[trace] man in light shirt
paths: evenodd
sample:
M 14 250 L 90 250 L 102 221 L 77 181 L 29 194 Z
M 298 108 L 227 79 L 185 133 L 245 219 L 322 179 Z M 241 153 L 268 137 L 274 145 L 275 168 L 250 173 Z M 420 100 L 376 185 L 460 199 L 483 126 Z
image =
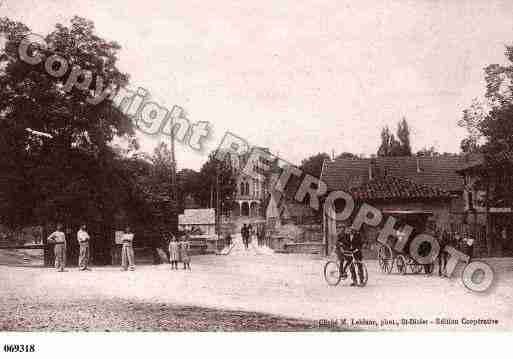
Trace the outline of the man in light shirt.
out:
M 63 230 L 63 225 L 59 223 L 55 231 L 48 237 L 48 241 L 55 244 L 54 248 L 55 258 L 55 268 L 60 272 L 65 272 L 66 256 L 66 241 L 65 234 Z
M 135 270 L 135 265 L 133 245 L 134 235 L 131 231 L 130 227 L 126 227 L 125 231 L 122 236 L 122 251 L 121 255 L 122 259 L 122 267 L 125 272 L 128 269 Z
M 87 232 L 85 223 L 83 224 L 77 233 L 77 240 L 79 243 L 80 250 L 79 253 L 79 270 L 91 270 L 88 266 L 89 262 L 90 250 L 89 244 L 90 238 L 89 234 Z

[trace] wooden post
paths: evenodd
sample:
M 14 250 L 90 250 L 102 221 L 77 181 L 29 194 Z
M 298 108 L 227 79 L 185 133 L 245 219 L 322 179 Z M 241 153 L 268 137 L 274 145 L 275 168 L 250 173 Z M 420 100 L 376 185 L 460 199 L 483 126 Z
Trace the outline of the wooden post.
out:
M 324 252 L 325 256 L 328 256 L 329 254 L 329 244 L 328 225 L 329 227 L 328 222 L 325 210 L 323 207 L 323 226 Z
M 490 231 L 489 207 L 489 201 L 490 179 L 488 175 L 485 176 L 486 180 L 486 184 L 485 205 L 485 233 L 487 248 L 487 254 L 490 258 L 492 256 L 492 252 L 493 248 L 492 243 L 492 237 Z
M 53 266 L 52 250 L 52 246 L 48 245 L 47 238 L 49 234 L 47 230 L 46 226 L 43 226 L 42 236 L 43 252 L 43 263 L 45 267 L 49 267 Z

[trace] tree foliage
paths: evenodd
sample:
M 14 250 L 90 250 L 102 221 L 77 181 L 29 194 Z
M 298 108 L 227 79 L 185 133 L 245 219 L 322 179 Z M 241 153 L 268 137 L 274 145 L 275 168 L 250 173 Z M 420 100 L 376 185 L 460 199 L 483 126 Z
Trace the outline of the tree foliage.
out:
M 488 114 L 485 104 L 477 99 L 473 99 L 470 106 L 464 110 L 462 118 L 458 121 L 458 125 L 467 131 L 467 135 L 461 142 L 460 147 L 463 153 L 471 153 L 479 151 L 483 136 L 481 131 L 481 127 Z
M 510 151 L 513 150 L 513 46 L 510 45 L 505 48 L 505 56 L 508 62 L 504 65 L 492 64 L 485 68 L 485 79 L 486 83 L 485 104 L 480 104 L 474 101 L 470 108 L 464 111 L 463 118 L 460 122 L 468 131 L 469 135 L 462 143 L 462 150 L 467 152 L 479 150 L 477 151 L 492 153 L 506 150 Z M 479 141 L 483 142 L 481 147 Z
M 408 156 L 412 155 L 410 139 L 410 132 L 409 125 L 404 117 L 402 120 L 398 122 L 397 131 L 397 140 L 387 125 L 382 129 L 381 136 L 381 143 L 376 154 L 381 157 Z
M 322 168 L 324 161 L 329 160 L 330 156 L 326 153 L 319 153 L 309 157 L 301 161 L 300 169 L 304 172 L 309 174 L 317 178 L 319 178 L 321 174 Z
M 220 160 L 216 158 L 215 151 L 210 154 L 208 159 L 203 165 L 200 170 L 197 182 L 199 185 L 196 191 L 196 197 L 202 207 L 209 208 L 212 200 L 213 200 L 212 206 L 216 208 L 217 199 L 219 195 L 219 204 L 225 209 L 231 208 L 233 203 L 234 196 L 236 188 L 235 173 L 230 160 Z
M 75 16 L 68 26 L 59 24 L 44 38 L 48 46 L 35 48 L 44 57 L 41 65 L 30 65 L 18 58 L 18 47 L 22 38 L 31 32 L 26 25 L 4 18 L 0 18 L 0 31 L 6 39 L 4 52 L 0 59 L 0 121 L 3 127 L 0 136 L 0 221 L 12 227 L 34 224 L 64 223 L 69 228 L 75 228 L 82 222 L 88 223 L 91 232 L 96 238 L 97 261 L 103 252 L 107 258 L 113 231 L 129 223 L 135 228 L 157 227 L 157 222 L 171 217 L 168 206 L 163 208 L 162 203 L 169 203 L 167 181 L 166 153 L 164 147 L 158 147 L 153 157 L 132 153 L 138 148 L 133 122 L 108 99 L 95 105 L 86 101 L 96 86 L 93 80 L 90 90 L 73 89 L 67 92 L 62 88 L 70 72 L 59 78 L 50 76 L 44 68 L 44 59 L 57 53 L 69 62 L 69 68 L 76 65 L 102 78 L 105 86 L 119 87 L 127 85 L 129 76 L 117 68 L 119 44 L 103 39 L 96 34 L 93 22 Z M 52 138 L 36 136 L 30 133 L 27 128 L 51 134 Z M 113 145 L 114 139 L 126 145 L 122 147 Z

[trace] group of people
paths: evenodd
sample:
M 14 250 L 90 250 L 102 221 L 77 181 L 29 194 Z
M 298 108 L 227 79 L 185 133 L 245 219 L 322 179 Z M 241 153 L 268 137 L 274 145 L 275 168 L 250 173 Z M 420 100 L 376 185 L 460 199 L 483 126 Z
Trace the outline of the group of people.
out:
M 190 247 L 189 234 L 184 234 L 186 235 L 180 236 L 178 240 L 174 235 L 171 234 L 168 247 L 169 253 L 169 260 L 171 265 L 171 269 L 178 269 L 178 263 L 183 263 L 183 269 L 191 269 L 190 264 Z
M 178 269 L 178 263 L 183 263 L 183 269 L 190 269 L 190 248 L 189 235 L 186 233 L 178 239 L 171 233 L 169 243 L 169 260 L 171 265 L 171 269 Z M 54 244 L 55 268 L 60 272 L 64 272 L 66 265 L 66 236 L 61 223 L 56 225 L 56 230 L 48 236 L 47 242 Z M 128 225 L 123 232 L 121 239 L 122 244 L 121 249 L 121 266 L 123 271 L 131 270 L 135 270 L 135 257 L 133 245 L 135 236 L 130 227 Z M 79 246 L 79 257 L 78 264 L 79 270 L 84 271 L 90 270 L 89 266 L 90 252 L 90 236 L 87 231 L 87 226 L 83 223 L 79 229 L 76 236 Z
M 251 241 L 251 237 L 253 236 L 254 232 L 252 225 L 244 223 L 241 229 L 241 234 L 243 242 L 244 245 L 246 250 L 249 249 L 249 245 Z
M 465 232 L 461 233 L 457 231 L 453 231 L 437 229 L 435 232 L 435 237 L 438 241 L 440 245 L 440 253 L 438 257 L 438 264 L 439 268 L 438 275 L 442 276 L 446 275 L 446 266 L 449 259 L 449 254 L 445 251 L 441 250 L 448 245 L 466 254 L 469 258 L 469 262 L 473 256 L 473 251 L 475 239 L 469 232 Z
M 66 264 L 66 249 L 67 245 L 66 240 L 66 236 L 63 229 L 63 226 L 60 222 L 56 227 L 55 231 L 49 235 L 47 241 L 54 244 L 55 268 L 60 272 L 64 272 Z M 77 239 L 79 246 L 79 270 L 84 271 L 90 270 L 89 266 L 90 248 L 89 241 L 90 243 L 90 237 L 87 231 L 87 226 L 83 223 L 77 233 Z

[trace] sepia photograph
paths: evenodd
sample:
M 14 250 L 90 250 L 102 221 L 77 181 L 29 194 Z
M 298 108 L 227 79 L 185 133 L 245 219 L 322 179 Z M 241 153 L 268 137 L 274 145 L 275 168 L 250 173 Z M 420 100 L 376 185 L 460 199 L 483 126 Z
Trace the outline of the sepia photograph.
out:
M 502 0 L 236 1 L 0 0 L 0 297 L 0 353 L 39 352 L 30 334 L 117 335 L 131 333 L 223 333 L 228 336 L 246 333 L 307 333 L 311 336 L 386 335 L 397 333 L 510 333 L 513 329 L 513 2 Z M 26 334 L 26 340 L 15 340 L 9 335 Z

